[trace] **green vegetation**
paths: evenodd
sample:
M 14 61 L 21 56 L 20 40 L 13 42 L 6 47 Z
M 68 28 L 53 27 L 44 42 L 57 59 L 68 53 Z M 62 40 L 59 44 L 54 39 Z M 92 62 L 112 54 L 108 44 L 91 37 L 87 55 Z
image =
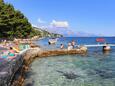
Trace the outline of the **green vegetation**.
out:
M 33 28 L 32 27 L 28 20 L 19 10 L 15 10 L 15 8 L 10 4 L 6 3 L 5 4 L 3 0 L 0 0 L 0 38 L 6 38 L 10 39 L 17 38 L 28 38 L 32 37 L 36 35 L 44 36 L 48 36 L 49 32 L 45 31 L 41 33 L 40 32 L 39 30 L 36 30 Z
M 1 39 L 3 37 L 9 38 L 11 39 L 15 37 L 18 38 L 24 38 L 28 36 L 29 36 L 29 35 L 32 30 L 31 24 L 29 23 L 27 18 L 18 10 L 15 10 L 13 6 L 11 4 L 7 4 L 2 1 L 4 0 L 0 0 L 0 35 Z
M 34 35 L 38 35 L 40 37 L 61 37 L 64 36 L 59 34 L 53 33 L 51 33 L 45 30 L 43 30 L 39 28 L 35 27 L 33 27 L 33 28 L 35 32 L 34 33 L 33 31 Z

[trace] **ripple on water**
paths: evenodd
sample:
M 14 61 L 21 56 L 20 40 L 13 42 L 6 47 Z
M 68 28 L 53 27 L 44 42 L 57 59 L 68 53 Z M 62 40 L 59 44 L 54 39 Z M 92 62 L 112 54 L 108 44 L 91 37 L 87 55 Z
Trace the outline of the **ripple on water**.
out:
M 88 56 L 84 57 L 76 55 L 68 55 L 64 56 L 60 56 L 45 58 L 40 59 L 33 62 L 31 68 L 33 69 L 30 72 L 34 73 L 28 78 L 30 78 L 34 81 L 34 85 L 32 86 L 115 86 L 115 61 L 114 63 L 115 58 L 103 58 L 106 56 L 101 57 L 102 60 L 101 60 L 98 58 L 93 57 L 93 54 L 92 56 Z M 29 77 L 29 74 L 28 75 Z

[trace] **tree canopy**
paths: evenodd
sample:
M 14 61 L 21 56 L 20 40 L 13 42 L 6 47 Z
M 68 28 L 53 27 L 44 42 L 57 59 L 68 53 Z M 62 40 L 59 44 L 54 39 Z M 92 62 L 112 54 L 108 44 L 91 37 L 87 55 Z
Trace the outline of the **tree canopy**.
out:
M 5 4 L 3 0 L 0 0 L 0 38 L 4 38 L 3 37 L 12 39 L 12 38 L 16 37 L 14 38 L 22 38 L 29 37 L 33 30 L 31 25 L 28 21 L 28 19 L 23 15 L 25 14 L 22 14 L 19 10 L 15 10 L 13 6 L 10 4 L 6 3 Z

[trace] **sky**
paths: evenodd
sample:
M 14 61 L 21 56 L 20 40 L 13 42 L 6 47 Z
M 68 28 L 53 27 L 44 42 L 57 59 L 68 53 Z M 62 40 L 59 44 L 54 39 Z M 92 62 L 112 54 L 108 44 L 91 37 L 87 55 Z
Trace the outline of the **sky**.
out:
M 64 29 L 68 29 L 74 32 L 76 32 L 80 31 L 89 33 L 100 34 L 107 36 L 115 36 L 115 0 L 5 0 L 5 2 L 13 4 L 14 7 L 18 10 L 19 10 L 28 18 L 32 25 L 37 26 L 50 28 L 53 27 L 60 28 L 60 27 Z

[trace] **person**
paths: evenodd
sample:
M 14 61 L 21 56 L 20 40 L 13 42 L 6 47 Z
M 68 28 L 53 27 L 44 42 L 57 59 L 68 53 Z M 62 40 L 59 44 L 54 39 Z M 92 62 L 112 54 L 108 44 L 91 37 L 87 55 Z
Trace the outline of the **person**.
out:
M 71 44 L 73 47 L 74 48 L 75 48 L 75 44 L 76 44 L 74 40 L 72 40 Z
M 3 42 L 5 45 L 7 41 L 5 40 Z
M 61 43 L 60 49 L 63 49 L 64 47 L 63 43 L 62 45 Z
M 68 43 L 68 48 L 66 49 L 70 50 L 74 48 L 73 47 L 71 43 Z
M 18 53 L 20 52 L 19 45 L 19 43 L 17 41 L 12 48 L 14 50 Z
M 1 55 L 2 58 L 7 59 L 8 57 L 9 52 L 6 50 L 2 50 Z
M 12 49 L 14 48 L 10 47 L 9 52 L 9 56 L 15 56 L 15 50 Z
M 103 47 L 103 51 L 106 51 L 111 50 L 111 47 L 106 43 Z
M 12 47 L 10 47 L 8 55 L 8 59 L 10 60 L 15 58 L 16 57 L 15 53 L 15 49 L 14 51 Z

